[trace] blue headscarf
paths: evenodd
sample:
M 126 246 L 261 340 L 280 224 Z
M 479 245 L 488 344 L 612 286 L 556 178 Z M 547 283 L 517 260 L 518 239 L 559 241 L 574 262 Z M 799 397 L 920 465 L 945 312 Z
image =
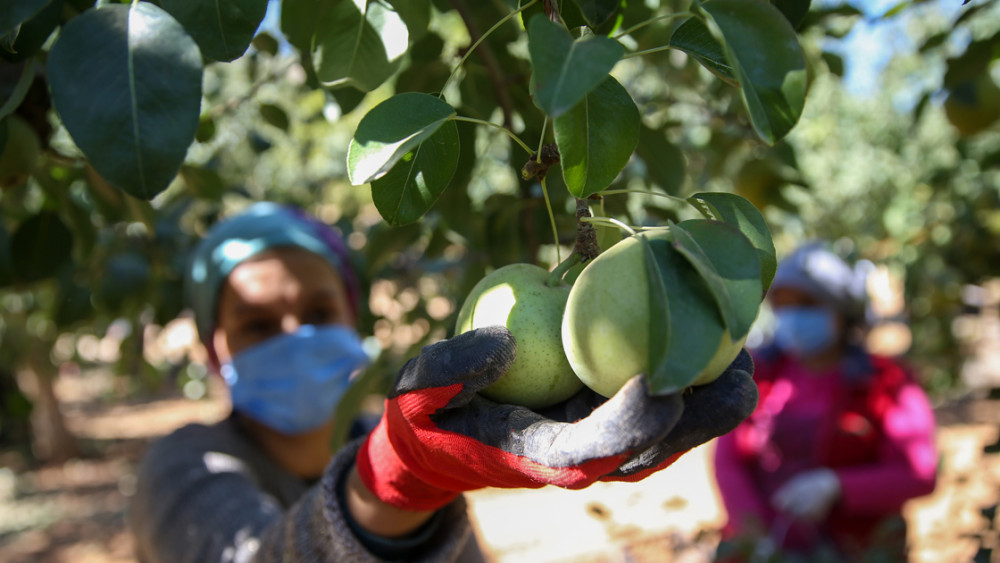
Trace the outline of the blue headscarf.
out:
M 209 344 L 215 327 L 219 294 L 224 281 L 237 265 L 263 251 L 277 247 L 298 247 L 314 253 L 326 259 L 342 277 L 348 294 L 348 298 L 356 318 L 359 306 L 358 282 L 350 263 L 346 246 L 336 231 L 298 209 L 269 202 L 258 202 L 237 215 L 215 224 L 194 250 L 188 270 L 185 289 L 188 303 L 193 310 L 199 334 L 203 343 Z

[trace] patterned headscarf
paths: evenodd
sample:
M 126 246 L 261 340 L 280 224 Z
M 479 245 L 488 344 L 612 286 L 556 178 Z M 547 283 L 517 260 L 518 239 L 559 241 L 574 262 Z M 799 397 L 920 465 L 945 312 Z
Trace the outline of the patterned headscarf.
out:
M 188 271 L 185 290 L 188 303 L 193 310 L 198 331 L 202 342 L 209 346 L 215 328 L 218 302 L 222 285 L 227 277 L 240 263 L 266 250 L 278 247 L 298 247 L 314 253 L 326 259 L 342 277 L 355 318 L 357 318 L 360 306 L 358 281 L 350 262 L 347 248 L 339 234 L 324 223 L 296 208 L 269 202 L 260 202 L 252 205 L 239 214 L 215 224 L 194 250 Z

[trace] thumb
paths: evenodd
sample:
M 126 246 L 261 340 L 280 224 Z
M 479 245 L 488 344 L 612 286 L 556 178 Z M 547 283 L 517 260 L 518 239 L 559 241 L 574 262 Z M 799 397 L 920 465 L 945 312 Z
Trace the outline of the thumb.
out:
M 460 384 L 464 387 L 452 400 L 452 404 L 465 404 L 473 394 L 496 381 L 509 370 L 516 356 L 517 346 L 515 338 L 505 327 L 496 326 L 473 330 L 422 348 L 419 356 L 410 360 L 404 365 L 394 386 L 388 395 L 390 399 L 412 391 Z

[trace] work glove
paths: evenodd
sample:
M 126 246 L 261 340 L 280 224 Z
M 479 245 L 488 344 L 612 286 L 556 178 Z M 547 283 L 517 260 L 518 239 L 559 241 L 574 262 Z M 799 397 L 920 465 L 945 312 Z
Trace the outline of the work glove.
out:
M 386 399 L 384 416 L 359 449 L 356 464 L 361 481 L 382 501 L 407 510 L 434 510 L 452 501 L 461 492 L 485 487 L 532 488 L 553 485 L 571 489 L 584 488 L 599 480 L 637 480 L 672 463 L 684 451 L 733 429 L 756 405 L 756 388 L 746 370 L 730 369 L 713 384 L 668 395 L 650 396 L 644 376 L 633 377 L 609 400 L 585 389 L 564 403 L 536 412 L 520 406 L 496 403 L 476 393 L 506 374 L 516 355 L 516 339 L 502 326 L 471 331 L 424 348 L 419 356 L 406 363 Z
M 841 495 L 841 487 L 840 482 L 834 471 L 826 468 L 820 468 L 800 473 L 791 478 L 772 495 L 771 504 L 776 510 L 795 517 L 809 521 L 817 522 L 825 518 Z

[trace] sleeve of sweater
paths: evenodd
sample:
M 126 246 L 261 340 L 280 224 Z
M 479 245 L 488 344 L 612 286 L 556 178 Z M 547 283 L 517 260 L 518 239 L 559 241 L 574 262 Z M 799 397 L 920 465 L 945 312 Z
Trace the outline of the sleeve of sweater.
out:
M 736 451 L 735 431 L 717 438 L 713 462 L 716 481 L 722 501 L 728 515 L 728 520 L 724 530 L 727 536 L 749 533 L 767 528 L 773 515 L 759 488 L 754 482 L 749 469 Z
M 256 477 L 234 452 L 219 451 L 217 439 L 205 438 L 206 444 L 198 444 L 199 437 L 196 431 L 179 438 L 168 437 L 150 448 L 140 469 L 138 490 L 130 506 L 129 520 L 135 537 L 140 560 L 149 563 L 213 562 L 218 561 L 253 562 L 379 561 L 352 532 L 337 496 L 339 478 L 352 466 L 359 442 L 352 443 L 335 456 L 319 483 L 308 489 L 296 503 L 286 510 L 256 482 Z M 460 499 L 440 511 L 427 539 L 414 547 L 406 559 L 422 561 L 453 561 L 467 548 L 472 536 L 464 500 Z
M 880 449 L 878 462 L 872 464 L 835 469 L 841 485 L 841 499 L 838 507 L 843 513 L 861 515 L 879 515 L 897 512 L 907 500 L 932 493 L 935 487 L 938 456 L 935 440 L 935 426 L 933 412 L 925 394 L 916 383 L 909 382 L 901 387 L 892 405 L 885 414 L 883 425 L 884 441 Z

